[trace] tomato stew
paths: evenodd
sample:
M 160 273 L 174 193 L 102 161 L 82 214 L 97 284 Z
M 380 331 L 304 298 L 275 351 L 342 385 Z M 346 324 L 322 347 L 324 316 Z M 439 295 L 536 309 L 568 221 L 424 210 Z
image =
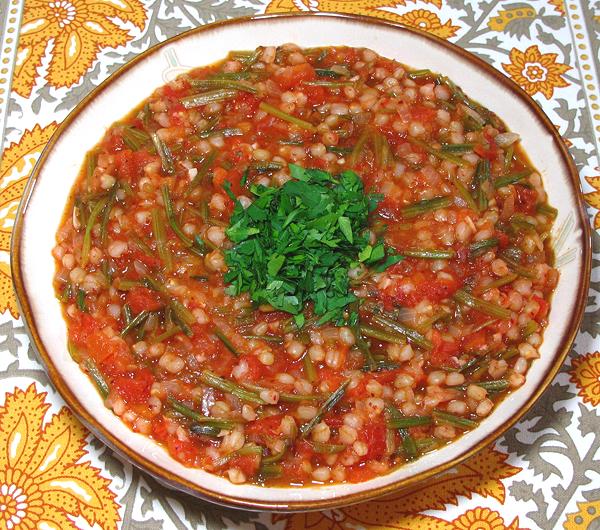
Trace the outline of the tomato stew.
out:
M 162 87 L 129 116 L 112 126 L 88 157 L 57 236 L 55 288 L 65 310 L 71 354 L 97 385 L 108 407 L 132 429 L 156 439 L 179 462 L 227 477 L 233 483 L 297 485 L 363 481 L 384 473 L 456 439 L 488 416 L 506 393 L 521 386 L 541 344 L 558 272 L 553 268 L 549 237 L 556 210 L 547 204 L 541 178 L 519 148 L 519 136 L 447 78 L 427 70 L 411 70 L 370 50 L 341 47 L 302 49 L 292 44 L 233 53 L 216 65 L 194 69 Z

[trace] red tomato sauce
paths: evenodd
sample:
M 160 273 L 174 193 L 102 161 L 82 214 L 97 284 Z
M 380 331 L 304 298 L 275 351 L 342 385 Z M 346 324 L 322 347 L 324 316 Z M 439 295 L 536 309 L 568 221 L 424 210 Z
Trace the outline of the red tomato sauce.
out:
M 64 308 L 72 354 L 98 385 L 107 406 L 134 430 L 153 438 L 179 462 L 227 477 L 231 482 L 288 485 L 359 482 L 381 475 L 456 439 L 488 415 L 505 395 L 524 383 L 528 366 L 536 359 L 551 308 L 550 299 L 558 278 L 548 240 L 556 211 L 547 204 L 542 180 L 520 147 L 518 135 L 507 131 L 501 119 L 438 73 L 412 69 L 368 50 L 337 47 L 307 50 L 287 45 L 233 53 L 218 64 L 191 70 L 156 91 L 126 118 L 113 125 L 87 159 L 57 235 L 55 288 Z M 373 203 L 357 236 L 373 248 L 380 244 L 391 262 L 376 266 L 355 254 L 345 275 L 347 301 L 339 318 L 321 319 L 317 302 L 306 303 L 300 328 L 287 310 L 257 302 L 252 288 L 234 295 L 226 278 L 232 252 L 243 252 L 242 244 L 233 240 L 233 220 L 244 208 L 260 216 L 260 189 L 283 189 L 294 182 L 291 164 L 328 173 L 335 183 L 343 171 L 353 171 Z M 246 268 L 259 281 L 255 247 Z M 350 252 L 339 242 L 331 243 L 332 253 Z M 291 216 L 278 237 L 296 221 Z

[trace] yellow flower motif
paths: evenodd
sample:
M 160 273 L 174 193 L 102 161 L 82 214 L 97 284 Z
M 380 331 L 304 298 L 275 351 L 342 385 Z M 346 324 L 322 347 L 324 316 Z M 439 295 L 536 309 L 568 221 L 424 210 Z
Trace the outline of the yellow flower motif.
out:
M 570 372 L 571 376 L 570 381 L 574 383 L 579 389 L 578 395 L 583 398 L 584 402 L 596 406 L 600 405 L 600 352 L 594 352 L 574 358 L 572 362 L 572 368 Z
M 426 31 L 441 38 L 447 39 L 454 36 L 459 28 L 459 26 L 453 26 L 451 20 L 449 20 L 442 24 L 440 18 L 433 12 L 423 9 L 418 9 L 406 13 L 400 16 L 400 22 L 409 26 Z
M 87 432 L 65 406 L 45 424 L 44 417 L 50 405 L 45 401 L 46 393 L 37 393 L 33 383 L 26 391 L 15 389 L 15 394 L 7 394 L 4 406 L 0 408 L 0 530 L 29 530 L 35 528 L 54 530 L 77 530 L 77 525 L 72 518 L 81 517 L 92 526 L 96 524 L 104 530 L 115 529 L 120 518 L 114 493 L 108 488 L 110 481 L 100 476 L 99 470 L 90 466 L 89 462 L 77 463 L 86 453 L 85 449 Z
M 50 57 L 46 78 L 51 85 L 57 87 L 69 87 L 78 82 L 93 63 L 102 49 L 108 47 L 115 47 L 126 44 L 132 37 L 128 31 L 119 27 L 111 18 L 117 18 L 125 22 L 130 22 L 139 29 L 143 29 L 146 19 L 146 12 L 139 0 L 41 0 L 26 0 L 24 11 L 13 83 L 14 90 L 23 97 L 29 97 L 35 84 L 43 59 L 48 53 Z M 50 52 L 46 51 L 50 43 Z
M 359 527 L 369 530 L 465 530 L 455 525 L 460 518 L 453 522 L 449 522 L 437 517 L 421 513 L 430 510 L 444 510 L 447 504 L 456 504 L 458 495 L 469 497 L 474 493 L 486 497 L 490 496 L 504 504 L 506 493 L 501 480 L 514 475 L 521 469 L 505 463 L 507 455 L 488 447 L 451 471 L 441 475 L 434 481 L 427 481 L 399 493 L 365 503 L 327 511 L 286 515 L 273 515 L 273 522 L 285 521 L 285 530 L 350 530 Z M 518 530 L 518 522 L 517 518 L 508 529 L 500 518 L 502 526 L 498 528 L 490 526 L 490 530 Z M 476 526 L 468 530 L 476 530 Z
M 489 510 L 489 508 L 478 507 L 468 511 L 453 521 L 456 530 L 505 530 L 508 528 L 504 525 L 504 521 L 500 516 L 498 512 Z
M 577 502 L 578 511 L 568 514 L 562 528 L 566 530 L 579 530 L 592 528 L 593 523 L 598 521 L 600 517 L 600 503 L 599 499 L 594 501 L 586 502 Z
M 502 65 L 504 69 L 516 83 L 520 85 L 526 92 L 532 96 L 539 92 L 543 94 L 547 100 L 551 98 L 555 88 L 570 86 L 569 83 L 560 75 L 571 69 L 571 66 L 556 62 L 557 54 L 552 53 L 542 54 L 539 50 L 537 45 L 532 45 L 524 52 L 514 48 L 510 51 L 510 59 L 511 63 Z
M 377 17 L 385 20 L 404 23 L 401 16 L 384 8 L 394 8 L 406 5 L 406 0 L 271 0 L 266 8 L 265 13 L 279 13 L 313 11 L 334 12 L 365 15 Z M 430 4 L 440 8 L 441 6 L 441 0 L 422 0 L 421 4 Z
M 552 5 L 554 8 L 560 15 L 564 16 L 566 13 L 564 0 L 548 0 L 550 5 Z
M 585 199 L 589 205 L 598 210 L 600 210 L 600 176 L 586 177 L 587 182 L 595 189 L 595 191 L 583 194 Z M 600 213 L 596 213 L 594 223 L 594 229 L 600 229 Z
M 4 150 L 0 165 L 0 212 L 4 212 L 0 218 L 0 258 L 6 258 L 6 262 L 0 260 L 0 312 L 4 313 L 8 309 L 14 318 L 18 318 L 19 315 L 8 262 L 9 257 L 12 228 L 18 205 L 24 190 L 25 185 L 37 158 L 57 127 L 57 123 L 54 122 L 42 129 L 38 124 L 30 131 L 25 131 L 18 143 L 13 143 Z

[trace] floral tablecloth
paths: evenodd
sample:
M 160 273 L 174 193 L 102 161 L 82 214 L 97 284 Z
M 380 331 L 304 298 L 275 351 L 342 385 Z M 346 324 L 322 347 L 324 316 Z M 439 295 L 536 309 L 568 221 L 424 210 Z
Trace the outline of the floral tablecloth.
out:
M 435 530 L 600 529 L 600 511 L 600 237 L 594 232 L 594 270 L 583 326 L 567 362 L 546 393 L 525 418 L 494 445 L 437 479 L 392 497 L 337 510 L 291 515 L 262 514 L 223 509 L 168 490 L 108 450 L 80 425 L 53 388 L 35 356 L 19 316 L 9 271 L 9 246 L 16 209 L 27 178 L 44 145 L 70 110 L 96 85 L 143 49 L 192 27 L 220 19 L 274 12 L 329 11 L 366 14 L 417 27 L 449 40 L 478 55 L 523 87 L 543 108 L 567 142 L 579 170 L 593 226 L 600 229 L 599 104 L 600 1 L 584 0 L 301 0 L 0 0 L 0 139 L 2 150 L 0 173 L 0 530 L 95 528 L 112 529 L 217 529 L 280 530 L 411 529 Z

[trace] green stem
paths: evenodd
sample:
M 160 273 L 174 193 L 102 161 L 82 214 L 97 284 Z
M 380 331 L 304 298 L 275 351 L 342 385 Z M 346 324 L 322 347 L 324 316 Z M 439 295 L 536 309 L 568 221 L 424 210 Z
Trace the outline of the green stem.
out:
M 259 469 L 259 473 L 260 477 L 265 478 L 277 478 L 283 475 L 283 469 L 280 465 L 276 464 L 261 464 Z
M 447 160 L 462 167 L 465 167 L 471 165 L 467 161 L 460 157 L 455 155 L 455 154 L 436 149 L 432 147 L 424 141 L 413 138 L 409 136 L 406 140 L 419 147 L 428 153 L 434 156 L 439 159 L 443 160 Z
M 338 88 L 348 86 L 355 86 L 355 83 L 351 81 L 338 81 L 316 80 L 311 81 L 303 81 L 303 84 L 309 86 L 320 86 L 330 88 Z
M 451 197 L 447 196 L 434 197 L 436 198 L 422 200 L 405 207 L 400 210 L 400 213 L 403 218 L 412 218 L 420 216 L 426 213 L 450 206 L 453 202 Z
M 488 205 L 488 200 L 486 192 L 482 185 L 490 179 L 490 162 L 486 159 L 480 159 L 477 165 L 474 181 L 475 191 L 474 189 L 475 200 L 479 212 L 484 211 Z
M 433 344 L 420 333 L 416 330 L 401 323 L 378 314 L 372 314 L 371 318 L 372 323 L 384 328 L 385 330 L 402 334 L 412 342 L 417 345 L 427 350 L 432 349 Z
M 400 254 L 407 257 L 426 259 L 449 259 L 454 258 L 456 254 L 454 250 L 438 249 L 405 249 L 400 251 Z
M 103 375 L 98 368 L 93 359 L 88 358 L 84 360 L 84 365 L 91 377 L 99 391 L 103 399 L 105 399 L 109 396 L 110 389 Z
M 317 377 L 316 369 L 312 360 L 307 350 L 302 358 L 303 362 L 304 372 L 306 377 L 308 381 L 312 383 L 316 381 Z
M 206 105 L 210 103 L 217 102 L 232 98 L 236 96 L 239 90 L 235 89 L 217 89 L 198 94 L 197 94 L 183 98 L 180 101 L 185 108 L 188 109 Z
M 82 289 L 78 289 L 76 296 L 76 304 L 80 311 L 88 313 L 88 309 L 86 305 L 86 292 Z
M 302 438 L 306 438 L 306 437 L 318 423 L 320 423 L 324 416 L 326 414 L 342 399 L 345 393 L 346 389 L 350 382 L 347 378 L 340 386 L 337 390 L 333 392 L 321 406 L 315 416 L 307 423 L 303 424 L 300 428 L 300 433 Z
M 243 335 L 243 337 L 248 340 L 260 340 L 281 345 L 284 341 L 281 337 L 270 335 L 246 335 L 247 334 Z
M 518 278 L 518 275 L 514 273 L 510 273 L 502 277 L 492 281 L 484 286 L 481 287 L 474 290 L 475 295 L 480 295 L 492 289 L 501 287 L 507 285 L 511 283 Z
M 238 90 L 254 94 L 258 92 L 257 88 L 247 83 L 242 82 L 238 80 L 217 78 L 213 78 L 209 79 L 190 79 L 189 81 L 194 88 L 207 89 L 219 89 Z
M 164 184 L 161 189 L 167 220 L 170 226 L 173 231 L 185 246 L 189 248 L 193 246 L 193 241 L 184 234 L 177 221 L 175 217 L 173 206 L 169 191 L 168 185 Z
M 442 144 L 441 149 L 444 152 L 457 153 L 461 153 L 470 152 L 474 149 L 474 144 L 470 143 L 465 143 L 461 144 Z
M 478 207 L 471 193 L 462 181 L 461 181 L 455 176 L 449 176 L 452 182 L 456 188 L 461 198 L 466 202 L 468 207 L 473 211 L 478 212 Z
M 241 420 L 236 420 L 216 418 L 205 416 L 180 401 L 177 400 L 171 396 L 168 396 L 167 401 L 171 408 L 178 413 L 198 424 L 206 425 L 225 430 L 230 430 L 241 423 Z
M 418 449 L 414 438 L 410 434 L 408 430 L 402 428 L 397 430 L 401 436 L 403 449 L 408 459 L 412 460 L 416 458 L 418 454 Z
M 108 202 L 109 198 L 108 197 L 104 197 L 97 202 L 94 206 L 87 221 L 86 227 L 82 244 L 81 257 L 81 266 L 84 267 L 87 265 L 91 248 L 92 236 L 92 230 L 96 221 L 96 220 Z
M 421 69 L 419 70 L 414 70 L 407 73 L 407 77 L 412 80 L 426 79 L 436 75 L 431 70 L 427 69 Z
M 341 452 L 345 450 L 346 446 L 342 444 L 335 444 L 320 442 L 311 441 L 309 444 L 316 453 L 323 454 L 336 454 Z
M 102 213 L 101 229 L 100 234 L 100 240 L 102 244 L 104 244 L 107 236 L 107 228 L 110 217 L 110 213 L 116 201 L 116 197 L 118 189 L 118 182 L 112 186 L 112 187 L 109 193 L 108 201 Z
M 124 126 L 121 132 L 123 140 L 128 147 L 133 151 L 138 151 L 146 144 L 152 139 L 147 133 L 136 128 L 131 126 Z
M 367 324 L 361 324 L 360 327 L 362 334 L 368 337 L 387 342 L 395 344 L 404 345 L 406 344 L 406 339 L 405 335 L 401 334 L 387 332 L 371 326 Z
M 392 429 L 403 429 L 420 426 L 430 425 L 433 421 L 431 417 L 427 416 L 409 416 L 405 417 L 394 417 L 389 419 L 387 423 L 388 427 Z
M 285 392 L 275 390 L 279 395 L 279 401 L 293 403 L 305 401 L 318 401 L 324 398 L 320 395 L 310 394 L 296 394 Z M 258 394 L 263 391 L 268 390 L 274 390 L 268 388 L 262 387 L 261 386 L 246 382 L 241 385 L 247 389 Z
M 168 248 L 167 243 L 166 233 L 162 217 L 159 208 L 155 208 L 151 211 L 152 223 L 152 228 L 157 247 L 157 250 L 163 264 L 167 272 L 171 271 L 173 266 L 171 254 Z
M 493 392 L 499 392 L 505 390 L 509 385 L 508 381 L 503 379 L 488 381 L 482 381 L 474 382 L 475 385 L 485 389 L 485 390 Z M 463 391 L 467 389 L 468 384 L 452 387 L 452 388 Z
M 371 131 L 367 128 L 362 132 L 357 141 L 348 159 L 350 167 L 355 167 L 360 160 L 362 155 L 369 140 L 370 133 Z
M 123 337 L 130 331 L 135 328 L 139 325 L 142 324 L 149 315 L 148 311 L 144 310 L 134 317 L 123 329 L 120 334 Z
M 484 251 L 490 248 L 496 247 L 498 244 L 498 238 L 488 238 L 490 239 L 485 239 L 472 243 L 469 247 L 470 254 L 473 256 L 477 256 Z
M 517 183 L 532 174 L 533 171 L 529 169 L 510 175 L 509 175 L 495 179 L 494 186 L 497 189 L 513 184 Z
M 162 167 L 163 171 L 169 174 L 173 174 L 175 170 L 174 165 L 174 161 L 171 152 L 167 146 L 160 138 L 156 132 L 151 134 L 152 140 L 158 154 L 161 159 Z
M 253 456 L 262 457 L 263 448 L 260 446 L 252 443 L 248 443 L 241 448 L 228 454 L 214 460 L 214 465 L 217 467 L 221 467 L 228 463 L 232 459 L 239 456 Z
M 511 311 L 491 302 L 478 298 L 463 290 L 459 290 L 454 294 L 454 299 L 461 304 L 494 317 L 502 319 L 511 319 Z
M 239 357 L 241 354 L 236 348 L 226 335 L 224 334 L 222 330 L 217 327 L 213 331 L 214 335 L 218 337 L 219 339 L 234 356 Z
M 213 388 L 215 388 L 227 393 L 234 395 L 243 401 L 245 401 L 261 405 L 265 404 L 264 400 L 257 394 L 246 389 L 207 370 L 206 370 L 201 373 L 200 378 L 203 383 Z
M 263 101 L 259 105 L 259 109 L 266 113 L 288 122 L 293 124 L 299 127 L 299 128 L 307 130 L 311 132 L 316 132 L 316 127 L 310 123 L 297 117 L 287 113 Z
M 444 423 L 452 425 L 464 429 L 470 429 L 478 426 L 478 422 L 464 418 L 456 416 L 452 414 L 434 409 L 433 413 L 433 417 L 436 423 Z
M 189 195 L 198 185 L 202 183 L 208 172 L 212 166 L 217 156 L 217 150 L 210 152 L 199 164 L 197 168 L 197 174 L 190 183 L 186 191 L 186 195 Z

